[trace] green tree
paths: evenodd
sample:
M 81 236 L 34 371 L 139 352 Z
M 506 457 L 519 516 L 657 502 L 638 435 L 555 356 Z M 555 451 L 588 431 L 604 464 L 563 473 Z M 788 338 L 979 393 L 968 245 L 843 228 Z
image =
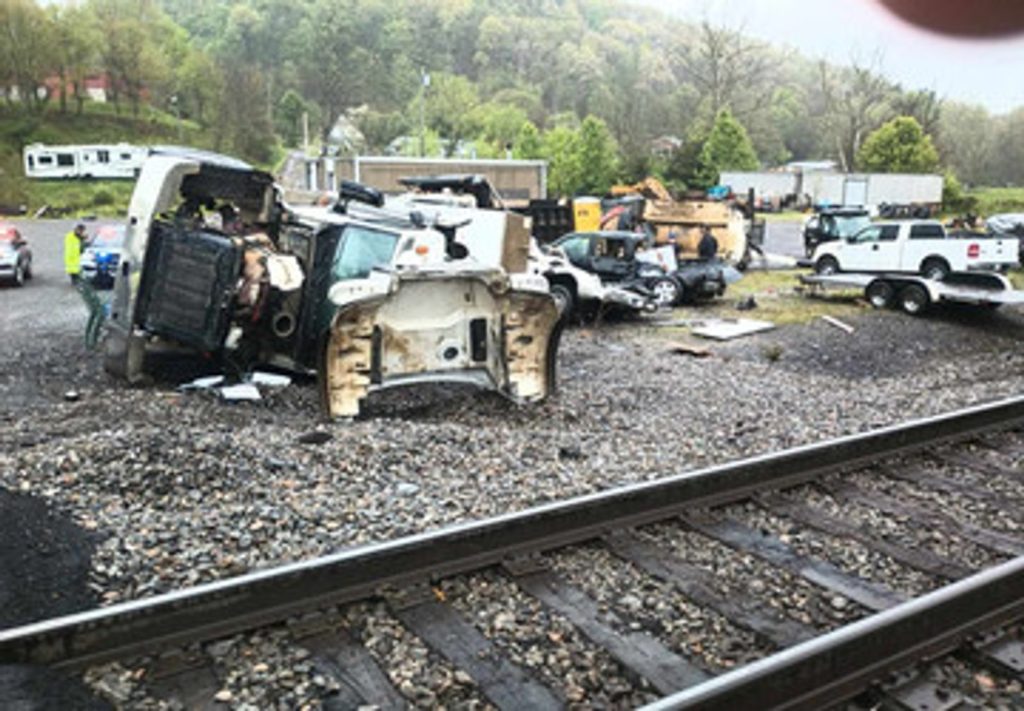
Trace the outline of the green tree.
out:
M 398 111 L 384 113 L 375 111 L 368 111 L 358 118 L 358 127 L 365 137 L 368 149 L 372 151 L 381 152 L 395 139 L 410 131 L 412 127 L 406 114 Z
M 513 152 L 514 159 L 533 160 L 544 158 L 544 147 L 540 133 L 535 125 L 530 121 L 526 121 L 521 126 L 514 141 Z
M 604 121 L 589 114 L 580 126 L 578 137 L 579 163 L 582 169 L 581 181 L 576 190 L 593 194 L 605 194 L 616 180 L 618 169 L 617 146 Z
M 572 196 L 583 183 L 583 173 L 584 167 L 580 161 L 580 138 L 578 132 L 565 126 L 560 126 L 545 132 L 543 139 L 543 156 L 549 161 L 548 188 L 553 195 Z
M 929 135 L 925 134 L 917 120 L 908 116 L 899 116 L 885 124 L 868 136 L 857 155 L 857 162 L 861 169 L 869 171 L 888 172 L 924 173 L 935 170 L 939 161 L 938 154 Z
M 85 96 L 85 80 L 88 74 L 95 69 L 99 58 L 96 49 L 102 42 L 102 37 L 93 15 L 88 9 L 74 6 L 55 6 L 50 7 L 50 18 L 54 35 L 54 53 L 53 58 L 56 63 L 57 73 L 61 80 L 60 105 L 62 114 L 67 111 L 67 86 L 72 87 L 76 101 L 78 114 L 83 113 Z
M 53 32 L 45 14 L 32 0 L 4 0 L 0 5 L 0 84 L 17 88 L 19 99 L 31 108 L 41 109 L 45 102 L 39 99 L 37 92 L 50 68 L 50 51 L 53 47 Z
M 415 99 L 410 107 L 410 113 L 413 117 L 419 115 L 421 101 L 425 100 L 424 116 L 427 126 L 437 132 L 446 143 L 448 156 L 453 154 L 459 142 L 472 136 L 480 129 L 473 111 L 480 104 L 477 89 L 466 77 L 444 73 L 437 73 L 432 76 L 430 85 L 426 92 Z
M 696 178 L 700 187 L 706 188 L 718 183 L 720 171 L 731 170 L 756 170 L 759 166 L 758 158 L 745 129 L 732 115 L 728 109 L 723 109 L 717 115 L 713 126 L 701 150 L 699 158 L 699 169 Z

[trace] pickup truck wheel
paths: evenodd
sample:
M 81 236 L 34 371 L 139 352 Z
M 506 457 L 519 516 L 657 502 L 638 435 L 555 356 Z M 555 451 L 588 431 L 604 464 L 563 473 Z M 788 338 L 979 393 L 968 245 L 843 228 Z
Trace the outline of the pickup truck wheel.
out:
M 560 320 L 568 319 L 574 311 L 575 306 L 573 293 L 569 287 L 564 284 L 558 283 L 554 283 L 549 285 L 549 290 L 555 304 Z
M 653 282 L 650 289 L 658 306 L 670 307 L 676 304 L 680 300 L 681 292 L 679 285 L 675 280 L 667 277 L 662 277 Z
M 909 284 L 900 291 L 898 299 L 900 308 L 906 313 L 913 316 L 919 315 L 927 309 L 930 303 L 930 298 L 926 290 L 921 286 L 917 284 Z
M 951 270 L 950 265 L 944 259 L 932 257 L 927 259 L 922 263 L 920 271 L 922 275 L 927 279 L 935 281 L 942 281 L 948 276 Z
M 870 283 L 865 290 L 865 297 L 874 308 L 879 309 L 887 307 L 892 301 L 895 291 L 893 287 L 889 282 L 881 280 L 877 280 Z
M 815 272 L 820 275 L 829 275 L 838 273 L 840 270 L 838 261 L 834 257 L 826 255 L 818 259 L 815 264 L 814 267 Z

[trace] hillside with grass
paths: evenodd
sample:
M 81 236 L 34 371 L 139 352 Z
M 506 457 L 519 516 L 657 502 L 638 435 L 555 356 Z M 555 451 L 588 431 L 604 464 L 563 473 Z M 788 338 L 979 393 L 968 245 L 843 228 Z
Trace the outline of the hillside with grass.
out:
M 176 144 L 215 149 L 216 137 L 193 122 L 185 120 L 177 121 L 175 117 L 148 106 L 142 106 L 137 117 L 123 107 L 119 115 L 110 104 L 86 103 L 80 115 L 71 110 L 63 114 L 55 104 L 39 112 L 31 112 L 0 105 L 0 205 L 25 205 L 28 213 L 34 214 L 46 205 L 48 214 L 89 215 L 107 215 L 124 214 L 134 183 L 130 180 L 36 180 L 24 178 L 22 147 L 33 143 L 60 144 L 114 143 L 122 142 L 141 145 Z

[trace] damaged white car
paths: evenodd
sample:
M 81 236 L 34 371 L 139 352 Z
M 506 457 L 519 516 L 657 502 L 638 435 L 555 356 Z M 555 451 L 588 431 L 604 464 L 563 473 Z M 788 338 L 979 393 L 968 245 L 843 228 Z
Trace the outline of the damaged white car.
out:
M 145 375 L 148 351 L 156 344 L 172 343 L 233 362 L 242 368 L 259 362 L 318 375 L 323 409 L 332 417 L 357 415 L 366 395 L 383 388 L 423 382 L 464 382 L 494 390 L 518 401 L 540 400 L 554 390 L 559 330 L 559 313 L 543 278 L 526 271 L 527 232 L 511 218 L 487 236 L 491 258 L 482 258 L 456 239 L 457 226 L 428 221 L 420 212 L 383 209 L 383 197 L 374 190 L 346 183 L 336 206 L 293 210 L 283 205 L 270 176 L 232 159 L 200 152 L 153 154 L 144 165 L 131 202 L 125 250 L 111 312 L 105 364 L 109 372 L 134 382 Z

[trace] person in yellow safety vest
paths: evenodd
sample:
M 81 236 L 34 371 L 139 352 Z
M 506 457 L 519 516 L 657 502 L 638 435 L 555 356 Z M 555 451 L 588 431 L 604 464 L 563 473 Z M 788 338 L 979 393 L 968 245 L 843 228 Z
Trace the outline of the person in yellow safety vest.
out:
M 86 238 L 86 228 L 84 224 L 78 223 L 74 229 L 66 234 L 64 240 L 64 255 L 65 271 L 69 275 L 72 285 L 77 285 L 80 274 L 80 261 L 82 248 Z

